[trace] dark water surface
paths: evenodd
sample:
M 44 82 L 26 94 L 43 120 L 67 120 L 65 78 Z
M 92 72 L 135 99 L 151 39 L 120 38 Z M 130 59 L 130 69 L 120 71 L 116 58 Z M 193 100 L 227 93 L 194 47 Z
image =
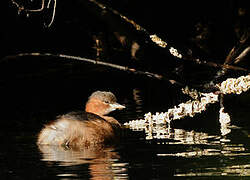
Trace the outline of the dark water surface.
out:
M 38 90 L 41 86 L 37 89 L 32 85 L 32 89 L 19 87 L 19 91 L 10 89 L 11 84 L 2 89 L 10 94 L 3 97 L 5 103 L 9 102 L 4 109 L 6 115 L 2 117 L 0 159 L 1 179 L 117 179 L 172 179 L 176 178 L 191 179 L 229 179 L 248 179 L 250 175 L 250 127 L 249 114 L 249 94 L 229 98 L 228 109 L 232 118 L 232 127 L 227 128 L 230 132 L 222 137 L 218 117 L 218 105 L 211 105 L 207 112 L 199 115 L 193 119 L 184 119 L 179 122 L 174 122 L 168 134 L 161 139 L 146 140 L 146 135 L 144 131 L 125 130 L 121 143 L 114 147 L 78 149 L 66 149 L 62 147 L 44 146 L 37 147 L 36 142 L 36 135 L 41 128 L 43 123 L 47 122 L 58 114 L 75 109 L 80 109 L 90 92 L 97 89 L 113 91 L 117 96 L 119 102 L 127 106 L 126 110 L 111 114 L 123 123 L 135 119 L 143 118 L 144 113 L 150 112 L 165 111 L 170 107 L 178 104 L 185 99 L 174 89 L 164 86 L 160 86 L 160 82 L 154 83 L 144 79 L 145 87 L 103 88 L 88 88 L 84 87 L 75 91 L 82 91 L 80 99 L 73 92 L 74 86 L 66 88 L 71 90 L 69 94 L 65 93 L 62 100 L 62 94 L 56 95 L 56 90 L 51 90 L 52 94 L 42 95 L 42 93 L 55 88 L 56 85 Z M 135 85 L 136 79 L 133 79 L 130 85 Z M 16 96 L 13 92 L 23 92 Z

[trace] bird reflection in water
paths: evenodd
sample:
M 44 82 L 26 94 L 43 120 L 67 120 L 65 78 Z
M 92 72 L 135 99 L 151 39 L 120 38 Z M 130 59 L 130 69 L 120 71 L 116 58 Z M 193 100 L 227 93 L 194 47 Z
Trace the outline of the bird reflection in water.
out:
M 42 161 L 46 161 L 49 164 L 54 163 L 59 166 L 71 166 L 69 167 L 77 166 L 77 172 L 71 169 L 69 173 L 65 172 L 62 174 L 57 174 L 57 176 L 63 176 L 72 177 L 79 176 L 82 174 L 90 174 L 91 179 L 98 179 L 102 180 L 103 179 L 107 180 L 112 179 L 128 179 L 127 168 L 127 163 L 119 162 L 120 157 L 118 153 L 116 152 L 114 147 L 93 146 L 87 147 L 78 147 L 68 148 L 61 146 L 42 145 L 38 145 L 39 149 L 42 154 Z M 88 165 L 88 169 L 87 172 L 82 172 L 82 170 L 79 171 L 79 167 L 82 167 L 81 165 Z M 83 166 L 83 171 L 85 170 Z

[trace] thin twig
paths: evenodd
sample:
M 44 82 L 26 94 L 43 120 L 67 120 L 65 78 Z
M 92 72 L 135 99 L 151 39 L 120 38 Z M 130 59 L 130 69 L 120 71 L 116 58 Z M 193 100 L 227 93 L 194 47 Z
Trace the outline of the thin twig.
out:
M 59 58 L 63 58 L 69 60 L 73 60 L 86 62 L 94 64 L 101 65 L 124 71 L 130 72 L 134 74 L 146 75 L 148 77 L 160 80 L 165 80 L 171 83 L 171 84 L 175 84 L 184 87 L 184 84 L 181 83 L 176 81 L 177 80 L 170 79 L 165 76 L 154 73 L 144 71 L 140 71 L 133 68 L 131 68 L 124 66 L 119 65 L 97 60 L 90 59 L 77 56 L 74 56 L 62 54 L 41 53 L 19 53 L 21 54 L 12 55 L 4 57 L 0 62 L 2 61 L 2 62 L 10 59 L 13 58 L 27 56 L 40 56 L 38 57 L 46 56 Z
M 39 12 L 44 10 L 45 2 L 45 0 L 41 0 L 41 7 L 37 9 L 28 9 L 26 8 L 22 5 L 21 5 L 14 0 L 11 0 L 14 5 L 16 5 L 16 6 L 18 9 L 20 11 L 25 10 L 23 11 L 30 12 Z
M 26 13 L 30 12 L 33 13 L 40 12 L 44 11 L 45 7 L 45 0 L 41 0 L 41 7 L 37 9 L 30 9 L 26 8 L 22 5 L 21 5 L 14 0 L 11 0 L 11 1 L 18 9 L 18 13 L 22 12 L 20 11 L 25 11 Z M 49 9 L 50 9 L 52 3 L 50 2 L 53 1 L 52 14 L 50 21 L 47 25 L 45 22 L 45 26 L 48 27 L 49 27 L 53 24 L 55 16 L 57 0 L 48 0 L 48 2 L 46 8 Z

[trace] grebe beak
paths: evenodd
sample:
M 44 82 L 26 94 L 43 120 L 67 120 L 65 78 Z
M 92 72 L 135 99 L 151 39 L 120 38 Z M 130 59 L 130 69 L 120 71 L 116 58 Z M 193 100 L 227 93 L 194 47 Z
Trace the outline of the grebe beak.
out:
M 112 103 L 114 104 L 110 104 L 110 107 L 115 110 L 115 109 L 119 109 L 120 110 L 126 108 L 126 107 L 122 105 L 117 103 Z

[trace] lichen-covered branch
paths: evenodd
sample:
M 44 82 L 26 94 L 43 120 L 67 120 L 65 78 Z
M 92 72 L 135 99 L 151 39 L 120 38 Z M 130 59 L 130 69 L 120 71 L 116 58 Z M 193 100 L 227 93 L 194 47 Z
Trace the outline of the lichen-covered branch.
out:
M 187 88 L 183 89 L 183 93 L 188 94 L 195 100 L 192 101 L 190 100 L 184 103 L 179 104 L 179 105 L 169 109 L 167 112 L 164 112 L 153 114 L 150 112 L 145 115 L 144 119 L 137 120 L 133 120 L 125 123 L 124 125 L 132 129 L 139 130 L 144 130 L 148 134 L 147 138 L 149 139 L 158 138 L 157 134 L 163 134 L 162 131 L 167 131 L 167 128 L 170 127 L 170 121 L 176 120 L 187 117 L 192 117 L 198 113 L 200 113 L 206 110 L 208 105 L 215 103 L 219 101 L 219 96 L 218 92 L 216 93 L 202 93 L 195 90 L 190 90 Z M 230 78 L 217 85 L 220 89 L 220 93 L 225 94 L 229 94 L 233 93 L 236 94 L 240 94 L 249 90 L 250 88 L 250 75 L 242 76 L 238 78 Z M 230 123 L 230 118 L 229 114 L 224 112 L 224 107 L 221 107 L 219 114 L 219 120 L 221 124 L 221 130 L 222 136 L 226 134 L 231 131 L 227 128 Z M 158 125 L 163 125 L 162 127 Z
M 242 76 L 238 78 L 229 78 L 221 83 L 222 84 L 218 84 L 217 86 L 222 94 L 240 94 L 249 90 L 250 86 L 250 75 L 246 75 L 248 76 Z

